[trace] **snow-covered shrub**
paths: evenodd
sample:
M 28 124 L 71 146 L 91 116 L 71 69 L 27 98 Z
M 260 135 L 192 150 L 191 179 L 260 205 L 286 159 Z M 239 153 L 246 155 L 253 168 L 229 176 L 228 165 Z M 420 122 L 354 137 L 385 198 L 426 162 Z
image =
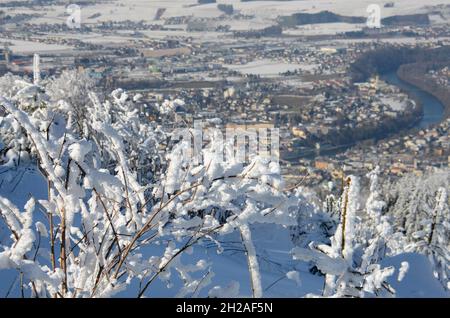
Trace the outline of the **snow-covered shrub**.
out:
M 136 105 L 134 98 L 130 98 L 126 92 L 120 88 L 111 93 L 111 100 L 106 99 L 102 104 L 94 93 L 89 94 L 93 105 L 92 116 L 87 124 L 89 128 L 91 136 L 95 136 L 95 140 L 100 150 L 103 162 L 108 165 L 114 163 L 109 161 L 114 161 L 114 150 L 109 149 L 110 141 L 103 134 L 93 127 L 99 121 L 109 124 L 115 131 L 122 141 L 122 145 L 126 154 L 130 169 L 136 172 L 139 182 L 151 182 L 155 180 L 155 174 L 159 173 L 160 169 L 164 168 L 163 159 L 164 155 L 160 148 L 161 145 L 167 144 L 168 134 L 160 125 L 150 121 L 140 113 L 140 109 Z
M 85 129 L 83 123 L 90 118 L 92 106 L 89 96 L 90 92 L 94 91 L 95 87 L 95 81 L 90 77 L 86 71 L 78 70 L 64 70 L 60 76 L 51 78 L 46 82 L 40 84 L 45 86 L 45 90 L 49 97 L 52 103 L 52 106 L 62 111 L 69 112 L 73 115 L 73 119 L 80 133 L 83 133 Z
M 251 236 L 251 224 L 256 223 L 273 223 L 289 226 L 295 224 L 298 198 L 285 194 L 278 164 L 257 157 L 247 166 L 236 162 L 220 160 L 214 147 L 207 147 L 203 152 L 204 163 L 196 165 L 182 155 L 186 143 L 180 142 L 168 156 L 169 164 L 159 182 L 142 186 L 137 179 L 137 173 L 131 169 L 123 140 L 118 129 L 108 120 L 93 113 L 91 127 L 93 136 L 103 136 L 113 167 L 104 168 L 97 142 L 80 137 L 72 128 L 70 119 L 61 118 L 58 129 L 43 131 L 39 120 L 17 107 L 18 101 L 1 98 L 0 103 L 25 131 L 35 148 L 40 167 L 48 182 L 48 199 L 35 201 L 31 198 L 22 212 L 5 198 L 1 198 L 0 214 L 11 234 L 9 240 L 1 242 L 0 269 L 14 269 L 23 274 L 33 296 L 46 297 L 108 297 L 128 288 L 133 280 L 141 281 L 135 295 L 142 296 L 151 289 L 151 285 L 157 278 L 168 281 L 172 272 L 177 272 L 183 279 L 183 286 L 179 295 L 195 294 L 207 285 L 212 275 L 205 260 L 200 260 L 196 265 L 181 263 L 181 255 L 203 240 L 219 242 L 218 237 L 238 230 L 247 255 L 253 295 L 258 298 L 263 295 L 259 273 L 258 261 Z M 33 207 L 37 205 L 48 219 L 38 222 Z M 195 280 L 188 274 L 194 271 L 205 271 L 205 279 Z M 46 244 L 34 244 L 36 238 L 47 239 L 46 252 L 40 247 Z M 162 244 L 167 245 L 162 253 L 158 252 Z
M 386 279 L 395 272 L 393 267 L 382 268 L 379 264 L 381 260 L 379 253 L 379 237 L 375 228 L 365 226 L 371 222 L 362 222 L 362 217 L 371 218 L 379 217 L 380 209 L 384 204 L 378 200 L 377 179 L 377 170 L 370 175 L 371 181 L 371 193 L 368 200 L 367 211 L 362 211 L 360 201 L 360 193 L 359 178 L 352 176 L 347 178 L 341 200 L 340 221 L 329 245 L 314 241 L 309 244 L 309 248 L 297 247 L 292 250 L 294 259 L 312 262 L 325 276 L 325 282 L 322 296 L 329 297 L 364 297 L 367 293 L 372 295 L 383 296 L 393 295 L 395 291 L 386 283 Z
M 138 173 L 138 179 L 140 183 L 153 181 L 161 163 L 162 155 L 159 146 L 167 141 L 167 134 L 155 122 L 147 122 L 136 103 L 137 98 L 133 98 L 124 91 L 120 89 L 113 91 L 111 95 L 106 97 L 99 97 L 95 83 L 85 71 L 70 70 L 64 71 L 60 76 L 41 81 L 37 85 L 33 84 L 22 78 L 8 74 L 0 78 L 0 90 L 1 96 L 8 97 L 17 103 L 17 107 L 25 111 L 38 126 L 39 130 L 48 134 L 55 133 L 60 135 L 65 133 L 65 129 L 70 134 L 78 138 L 85 138 L 94 143 L 101 158 L 101 163 L 106 168 L 114 164 L 113 159 L 116 155 L 111 156 L 110 141 L 106 139 L 104 134 L 97 132 L 94 126 L 96 122 L 101 121 L 109 124 L 116 130 L 123 141 L 123 145 L 130 168 Z M 34 146 L 22 129 L 10 115 L 0 113 L 0 130 L 5 152 L 11 149 L 17 154 L 24 150 L 30 154 Z

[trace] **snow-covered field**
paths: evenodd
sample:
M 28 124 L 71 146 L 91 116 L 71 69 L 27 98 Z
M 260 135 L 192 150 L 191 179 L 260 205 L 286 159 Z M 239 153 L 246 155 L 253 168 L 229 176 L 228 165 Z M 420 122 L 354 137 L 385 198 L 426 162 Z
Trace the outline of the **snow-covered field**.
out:
M 237 0 L 220 0 L 213 4 L 198 5 L 196 0 L 176 0 L 160 1 L 128 0 L 124 1 L 112 0 L 81 7 L 81 23 L 86 25 L 110 21 L 144 21 L 150 24 L 165 24 L 167 19 L 184 16 L 189 17 L 209 19 L 210 26 L 214 27 L 228 25 L 231 31 L 258 30 L 275 24 L 278 17 L 300 12 L 309 13 L 314 13 L 326 10 L 339 14 L 350 16 L 367 16 L 366 8 L 370 4 L 379 4 L 381 8 L 381 17 L 426 12 L 433 12 L 433 6 L 447 4 L 445 0 L 416 1 L 396 0 L 393 8 L 383 8 L 386 1 L 382 0 L 329 0 L 277 1 L 263 1 L 241 2 Z M 32 23 L 65 24 L 68 17 L 65 6 L 59 5 L 47 5 L 28 7 L 10 7 L 2 8 L 5 12 L 12 15 L 22 13 L 39 15 L 26 21 Z M 174 31 L 156 31 L 148 30 L 142 31 L 148 38 L 159 39 L 174 37 L 179 38 L 192 37 L 198 41 L 221 41 L 230 33 L 222 33 L 209 31 L 203 32 L 187 32 L 185 23 L 170 26 Z M 294 36 L 321 35 L 331 35 L 343 32 L 359 30 L 365 25 L 340 23 L 308 25 L 283 30 L 283 34 Z M 68 38 L 77 38 L 92 43 L 116 43 L 127 42 L 127 38 L 113 36 L 104 38 L 92 36 L 87 34 L 78 35 L 73 33 L 59 35 Z M 23 42 L 15 44 L 15 52 L 41 51 L 66 49 L 64 46 L 56 45 L 47 48 L 42 44 L 35 44 Z M 235 12 L 250 16 L 246 19 L 236 19 L 226 16 L 223 20 L 211 21 L 223 14 L 217 7 L 217 3 L 233 4 Z M 430 19 L 436 23 L 446 22 L 446 15 L 439 15 L 433 14 Z M 154 17 L 159 8 L 165 10 L 160 20 L 155 21 Z M 7 28 L 14 28 L 14 25 L 7 25 Z
M 324 24 L 317 24 L 301 26 L 297 27 L 294 29 L 288 29 L 283 31 L 283 34 L 290 35 L 300 36 L 317 35 L 334 35 L 340 33 L 354 31 L 360 31 L 365 25 L 358 24 L 338 23 L 328 23 Z
M 9 47 L 13 52 L 20 53 L 28 53 L 45 52 L 45 51 L 49 52 L 53 52 L 73 50 L 73 47 L 68 45 L 50 44 L 32 41 L 18 40 L 9 39 L 5 38 L 0 38 L 0 45 L 4 46 L 3 45 L 7 43 L 10 44 Z
M 431 6 L 449 3 L 444 0 L 419 0 L 415 1 L 405 0 L 396 0 L 394 8 L 384 8 L 385 0 L 319 0 L 281 1 L 263 1 L 241 2 L 237 0 L 220 0 L 216 3 L 233 4 L 234 8 L 241 13 L 247 15 L 255 15 L 255 19 L 251 20 L 249 25 L 262 26 L 272 22 L 279 16 L 288 15 L 299 12 L 314 13 L 327 10 L 339 14 L 353 16 L 367 16 L 366 9 L 370 4 L 379 4 L 382 8 L 382 17 L 427 12 Z M 128 0 L 124 1 L 115 0 L 88 6 L 82 8 L 82 22 L 87 23 L 93 23 L 112 20 L 117 21 L 129 20 L 136 21 L 144 20 L 148 22 L 161 23 L 153 21 L 158 8 L 165 8 L 166 10 L 162 17 L 162 19 L 180 16 L 192 16 L 202 18 L 211 18 L 220 16 L 222 12 L 218 9 L 216 4 L 197 5 L 197 0 L 174 0 L 162 1 Z M 35 6 L 31 8 L 19 7 L 15 8 L 6 8 L 7 13 L 17 13 L 42 14 L 42 17 L 35 18 L 29 21 L 35 23 L 65 23 L 65 6 L 47 6 L 41 7 Z M 241 23 L 231 22 L 235 29 L 241 29 Z M 95 14 L 101 14 L 97 17 L 90 18 Z
M 390 106 L 393 110 L 398 111 L 404 111 L 407 106 L 407 99 L 403 98 L 404 99 L 400 99 L 395 97 L 381 97 L 380 100 L 385 104 Z
M 317 65 L 289 63 L 274 61 L 267 59 L 263 59 L 254 61 L 241 65 L 230 65 L 224 64 L 224 66 L 228 68 L 239 72 L 243 74 L 252 75 L 259 75 L 263 77 L 275 77 L 280 75 L 280 73 L 284 73 L 288 71 L 294 71 L 296 70 L 311 71 L 318 66 Z

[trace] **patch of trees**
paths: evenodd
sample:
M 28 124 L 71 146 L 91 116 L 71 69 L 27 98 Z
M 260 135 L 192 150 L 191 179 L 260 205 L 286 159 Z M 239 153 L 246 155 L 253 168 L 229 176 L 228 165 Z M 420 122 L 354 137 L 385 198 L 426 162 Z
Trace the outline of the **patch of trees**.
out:
M 233 5 L 223 4 L 218 4 L 218 9 L 228 15 L 229 15 L 233 14 L 234 10 L 234 9 Z
M 282 33 L 282 27 L 278 25 L 273 25 L 275 26 L 270 26 L 260 30 L 239 31 L 234 32 L 234 36 L 239 37 L 254 38 L 267 37 L 280 36 Z
M 155 15 L 154 20 L 160 20 L 164 13 L 165 13 L 166 9 L 167 8 L 158 8 L 158 9 Z
M 336 146 L 355 143 L 365 140 L 374 139 L 379 140 L 398 133 L 405 128 L 411 128 L 419 121 L 422 116 L 423 112 L 422 106 L 419 100 L 415 100 L 416 106 L 408 108 L 408 111 L 395 118 L 384 116 L 375 122 L 366 121 L 363 125 L 355 127 L 346 127 L 345 125 L 351 122 L 344 116 L 340 116 L 336 122 L 334 127 L 340 127 L 339 131 L 334 129 L 325 134 L 321 134 L 309 135 L 306 140 L 299 141 L 298 145 L 309 147 L 314 147 L 317 142 L 329 144 Z M 288 115 L 281 115 L 278 119 L 277 124 L 286 124 L 290 122 L 302 122 L 303 120 L 300 114 L 290 114 Z
M 362 30 L 358 30 L 360 31 L 350 31 L 344 32 L 345 37 L 354 38 L 361 38 L 366 36 L 366 33 Z
M 342 33 L 344 37 L 349 38 L 364 38 L 373 36 L 374 34 L 371 29 L 361 29 L 363 30 L 354 31 L 350 31 L 344 32 Z M 392 36 L 415 37 L 419 36 L 420 35 L 416 32 L 412 30 L 394 30 L 396 31 L 383 32 L 383 35 L 388 36 Z
M 424 75 L 431 70 L 436 70 L 442 68 L 446 66 L 449 67 L 450 65 L 450 59 L 446 62 L 435 62 L 421 63 L 405 64 L 400 66 L 397 72 L 400 79 L 413 85 L 431 94 L 437 98 L 445 107 L 445 115 L 446 117 L 450 116 L 450 91 L 447 86 L 441 85 L 432 80 L 428 80 Z
M 118 87 L 129 90 L 137 89 L 154 88 L 159 88 L 163 87 L 167 84 L 166 81 L 157 80 L 149 79 L 135 80 L 130 79 L 126 80 L 115 80 L 115 86 Z
M 364 126 L 355 128 L 345 128 L 338 131 L 333 131 L 320 139 L 333 145 L 340 145 L 370 139 L 380 139 L 388 137 L 390 135 L 397 133 L 406 127 L 412 127 L 420 118 L 422 114 L 422 108 L 419 106 L 409 112 L 402 115 L 396 118 L 384 118 L 377 122 L 365 123 Z
M 280 17 L 279 21 L 281 25 L 286 26 L 291 26 L 311 24 L 344 22 L 347 23 L 364 23 L 367 19 L 364 17 L 358 17 L 344 16 L 333 13 L 329 11 L 323 11 L 316 13 L 296 13 L 289 16 Z
M 450 54 L 450 46 L 445 46 L 434 49 L 430 49 L 405 47 L 386 47 L 365 53 L 356 60 L 351 66 L 351 73 L 353 81 L 357 82 L 366 80 L 375 74 L 382 74 L 397 70 L 401 65 L 422 62 L 444 62 L 449 60 Z
M 291 27 L 301 25 L 325 23 L 347 23 L 358 24 L 367 22 L 367 17 L 347 16 L 340 15 L 329 11 L 322 11 L 317 13 L 295 13 L 289 16 L 283 16 L 279 18 L 279 22 L 282 26 Z M 412 15 L 398 15 L 384 18 L 380 21 L 384 25 L 426 25 L 430 24 L 429 16 L 426 14 L 414 14 Z
M 30 4 L 29 1 L 8 1 L 6 2 L 0 3 L 0 7 L 25 7 L 29 5 Z M 52 1 L 50 0 L 38 0 L 34 1 L 36 5 L 51 4 Z
M 398 15 L 385 18 L 381 21 L 383 25 L 428 25 L 430 24 L 430 20 L 428 14 L 414 14 L 412 15 Z

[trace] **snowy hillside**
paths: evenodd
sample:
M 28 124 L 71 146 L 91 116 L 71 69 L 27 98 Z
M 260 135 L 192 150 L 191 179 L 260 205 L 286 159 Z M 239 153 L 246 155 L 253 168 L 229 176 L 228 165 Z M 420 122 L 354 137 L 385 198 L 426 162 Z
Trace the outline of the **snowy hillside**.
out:
M 184 1 L 174 0 L 163 1 L 131 0 L 121 1 L 116 0 L 112 1 L 102 1 L 94 5 L 90 5 L 82 8 L 83 20 L 88 23 L 104 21 L 122 21 L 126 20 L 141 21 L 152 21 L 160 7 L 166 9 L 162 16 L 162 20 L 173 17 L 188 16 L 203 18 L 213 18 L 224 14 L 217 8 L 217 4 L 232 4 L 235 10 L 244 15 L 254 15 L 253 23 L 272 24 L 278 16 L 282 16 L 300 12 L 307 13 L 316 13 L 322 11 L 330 11 L 337 14 L 352 16 L 366 16 L 366 10 L 369 4 L 379 4 L 382 8 L 387 1 L 381 0 L 313 0 L 285 1 L 256 1 L 242 2 L 238 0 L 218 0 L 217 3 L 199 5 L 196 0 L 188 0 Z M 403 0 L 394 0 L 395 7 L 383 8 L 382 13 L 383 17 L 421 13 L 427 13 L 433 10 L 433 6 L 449 4 L 444 0 L 415 1 Z M 37 13 L 43 16 L 36 18 L 30 22 L 37 23 L 59 23 L 63 20 L 66 8 L 62 5 L 53 5 L 30 8 L 18 7 L 8 9 L 8 13 Z M 101 14 L 97 17 L 89 18 L 96 14 Z
M 79 0 L 0 0 L 0 298 L 450 298 L 450 13 L 450 0 Z

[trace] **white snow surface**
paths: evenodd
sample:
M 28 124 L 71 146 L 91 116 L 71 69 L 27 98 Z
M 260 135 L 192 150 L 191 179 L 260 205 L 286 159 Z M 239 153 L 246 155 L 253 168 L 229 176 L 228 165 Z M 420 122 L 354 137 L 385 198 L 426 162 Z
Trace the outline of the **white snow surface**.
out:
M 310 294 L 320 295 L 323 287 L 323 277 L 312 275 L 308 270 L 307 263 L 292 258 L 291 252 L 292 248 L 297 252 L 301 251 L 293 245 L 288 228 L 271 224 L 257 224 L 250 225 L 253 240 L 259 264 L 261 277 L 261 286 L 263 297 L 301 297 Z M 196 296 L 203 297 L 251 297 L 252 293 L 247 261 L 238 234 L 234 233 L 225 238 L 222 244 L 224 252 L 218 255 L 214 242 L 194 246 L 190 254 L 184 253 L 181 258 L 182 262 L 186 264 L 195 264 L 201 259 L 205 259 L 215 274 L 211 279 L 211 283 Z M 450 297 L 450 295 L 434 277 L 431 265 L 426 256 L 414 253 L 408 253 L 386 258 L 381 266 L 392 266 L 396 269 L 394 273 L 388 280 L 389 284 L 396 290 L 398 297 Z M 13 177 L 10 181 L 5 180 L 0 187 L 0 196 L 6 197 L 17 206 L 24 206 L 28 199 L 28 194 L 32 194 L 37 199 L 46 198 L 47 194 L 46 182 L 33 165 L 20 167 L 16 172 L 12 172 Z M 149 297 L 174 297 L 182 285 L 181 279 L 173 275 L 170 288 L 163 282 L 157 279 L 149 293 Z M 0 270 L 0 296 L 4 296 L 15 275 L 14 270 Z M 162 243 L 160 247 L 154 246 L 150 249 L 141 250 L 142 255 L 160 255 L 164 253 L 165 247 Z M 9 258 L 6 252 L 0 250 L 0 268 L 10 268 Z M 118 297 L 135 297 L 132 286 L 137 287 L 137 282 L 133 282 L 128 291 L 117 294 Z M 346 265 L 342 263 L 334 269 L 337 273 L 341 272 Z M 43 237 L 45 228 L 42 224 L 38 224 L 38 229 Z M 20 291 L 14 289 L 10 296 L 19 295 Z M 337 262 L 329 262 L 322 265 L 337 266 Z M 302 254 L 308 260 L 317 256 Z M 400 274 L 404 276 L 401 282 L 397 281 Z M 409 270 L 405 270 L 405 262 L 409 263 Z M 5 179 L 7 174 L 3 173 L 0 178 Z M 18 184 L 14 191 L 14 185 L 18 180 Z M 23 174 L 22 179 L 18 177 Z
M 404 253 L 393 257 L 389 257 L 382 261 L 382 266 L 394 266 L 395 270 L 394 274 L 388 279 L 388 283 L 396 290 L 396 297 L 450 297 L 450 293 L 444 290 L 442 286 L 434 277 L 432 266 L 426 256 L 415 253 Z M 409 263 L 409 270 L 405 272 L 404 262 Z M 401 274 L 404 276 L 400 283 L 397 278 Z
M 285 72 L 290 71 L 294 71 L 300 69 L 306 71 L 310 71 L 314 69 L 317 65 L 308 64 L 304 63 L 304 64 L 289 63 L 277 61 L 275 61 L 268 59 L 260 59 L 241 65 L 230 65 L 224 64 L 224 67 L 237 71 L 244 74 L 259 75 L 262 77 L 276 77 Z
M 138 20 L 153 21 L 157 10 L 162 7 L 166 9 L 161 19 L 180 16 L 210 17 L 219 17 L 222 13 L 217 7 L 217 3 L 232 4 L 237 11 L 247 15 L 255 15 L 260 20 L 273 20 L 280 16 L 300 12 L 315 13 L 326 10 L 343 15 L 366 16 L 366 8 L 371 4 L 379 4 L 382 9 L 381 13 L 383 17 L 401 14 L 409 14 L 421 12 L 428 12 L 426 6 L 434 6 L 448 3 L 444 0 L 420 0 L 416 1 L 404 0 L 396 0 L 394 8 L 384 8 L 385 0 L 317 0 L 279 1 L 263 1 L 241 2 L 237 0 L 219 0 L 213 4 L 198 5 L 197 0 L 168 0 L 164 1 L 158 0 L 151 1 L 145 0 L 113 0 L 82 7 L 82 20 L 85 24 L 111 20 L 118 21 L 129 20 L 140 21 Z M 23 7 L 13 7 L 5 9 L 7 13 L 37 13 L 43 15 L 30 21 L 34 23 L 64 23 L 66 16 L 66 7 L 62 5 L 44 5 L 31 8 Z M 100 13 L 96 18 L 92 15 Z

